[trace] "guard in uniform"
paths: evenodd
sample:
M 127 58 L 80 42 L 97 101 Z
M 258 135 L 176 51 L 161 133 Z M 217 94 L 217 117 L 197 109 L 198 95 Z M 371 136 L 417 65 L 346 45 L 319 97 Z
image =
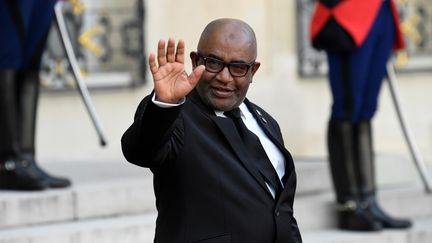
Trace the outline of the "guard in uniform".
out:
M 61 188 L 71 185 L 68 179 L 51 176 L 39 167 L 35 160 L 35 142 L 36 112 L 39 90 L 39 71 L 41 58 L 44 48 L 47 34 L 51 24 L 54 13 L 54 6 L 57 0 L 0 0 L 0 123 L 0 189 L 19 190 L 42 190 L 48 188 Z
M 405 46 L 403 37 L 399 27 L 399 16 L 393 0 L 321 0 L 317 2 L 311 25 L 311 40 L 316 42 L 326 25 L 332 21 L 342 28 L 351 39 L 354 47 L 349 50 L 338 50 L 343 44 L 335 40 L 326 50 L 328 59 L 330 84 L 333 101 L 327 135 L 329 160 L 338 206 L 338 217 L 340 229 L 367 231 L 374 231 L 386 228 L 408 228 L 412 223 L 408 220 L 392 218 L 383 211 L 378 204 L 376 197 L 376 185 L 375 180 L 371 122 L 377 108 L 377 103 L 381 85 L 386 73 L 386 65 L 393 50 L 401 49 Z

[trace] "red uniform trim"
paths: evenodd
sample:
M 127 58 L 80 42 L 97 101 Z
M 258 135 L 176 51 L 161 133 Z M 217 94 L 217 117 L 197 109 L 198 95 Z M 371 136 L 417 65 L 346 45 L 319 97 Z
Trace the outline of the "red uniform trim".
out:
M 400 22 L 401 22 L 400 19 L 399 13 L 395 2 L 393 1 L 395 0 L 391 0 L 390 5 L 391 3 L 391 9 L 393 14 L 393 18 L 395 23 L 396 29 L 396 36 L 395 43 L 393 47 L 395 50 L 399 50 L 405 48 L 406 45 L 404 36 L 401 29 Z
M 383 0 L 344 0 L 332 9 L 327 8 L 326 6 L 317 1 L 317 3 L 312 18 L 310 29 L 310 37 L 312 41 L 315 38 L 324 26 L 331 16 L 351 35 L 356 45 L 361 46 L 368 34 L 377 15 Z M 394 20 L 396 27 L 396 37 L 394 45 L 394 49 L 401 49 L 405 47 L 404 38 L 399 26 L 400 21 L 398 12 L 395 4 L 393 0 L 389 0 L 390 2 Z

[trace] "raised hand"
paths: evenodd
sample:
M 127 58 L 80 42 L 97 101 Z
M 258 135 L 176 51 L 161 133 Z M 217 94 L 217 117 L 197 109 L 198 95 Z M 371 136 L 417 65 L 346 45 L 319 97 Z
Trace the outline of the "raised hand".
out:
M 156 100 L 168 103 L 177 103 L 182 98 L 186 96 L 194 88 L 205 69 L 203 65 L 197 66 L 189 76 L 184 69 L 184 59 L 185 45 L 183 40 L 179 40 L 176 49 L 174 39 L 169 38 L 167 47 L 165 51 L 165 41 L 161 39 L 158 43 L 157 59 L 158 65 L 156 63 L 155 56 L 153 53 L 149 55 L 149 65 L 153 77 L 155 94 L 156 94 Z

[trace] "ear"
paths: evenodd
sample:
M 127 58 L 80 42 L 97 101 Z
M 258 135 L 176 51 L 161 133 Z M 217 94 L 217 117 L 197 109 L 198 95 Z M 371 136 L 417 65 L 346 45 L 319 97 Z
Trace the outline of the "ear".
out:
M 198 53 L 193 51 L 193 52 L 190 53 L 190 56 L 192 64 L 193 69 L 194 69 L 198 66 L 198 62 L 199 58 Z
M 255 62 L 251 68 L 251 72 L 253 76 L 259 68 L 260 66 L 260 62 Z

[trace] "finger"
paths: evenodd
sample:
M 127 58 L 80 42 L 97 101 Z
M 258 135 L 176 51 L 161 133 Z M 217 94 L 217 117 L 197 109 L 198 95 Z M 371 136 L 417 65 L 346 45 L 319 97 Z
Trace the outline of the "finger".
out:
M 162 66 L 166 64 L 167 62 L 165 52 L 165 41 L 163 40 L 159 40 L 158 45 L 158 51 L 157 55 L 159 66 Z
M 195 86 L 198 81 L 202 75 L 205 69 L 205 67 L 204 65 L 200 65 L 196 67 L 188 77 L 189 83 L 194 86 Z
M 177 43 L 176 59 L 177 62 L 184 63 L 184 57 L 185 49 L 185 45 L 183 40 L 179 40 L 178 45 Z
M 155 56 L 152 52 L 149 56 L 149 67 L 151 71 L 151 72 L 153 75 L 158 71 L 158 67 L 157 67 L 155 59 Z
M 169 38 L 168 43 L 166 57 L 168 62 L 174 62 L 175 60 L 175 40 L 173 38 Z

